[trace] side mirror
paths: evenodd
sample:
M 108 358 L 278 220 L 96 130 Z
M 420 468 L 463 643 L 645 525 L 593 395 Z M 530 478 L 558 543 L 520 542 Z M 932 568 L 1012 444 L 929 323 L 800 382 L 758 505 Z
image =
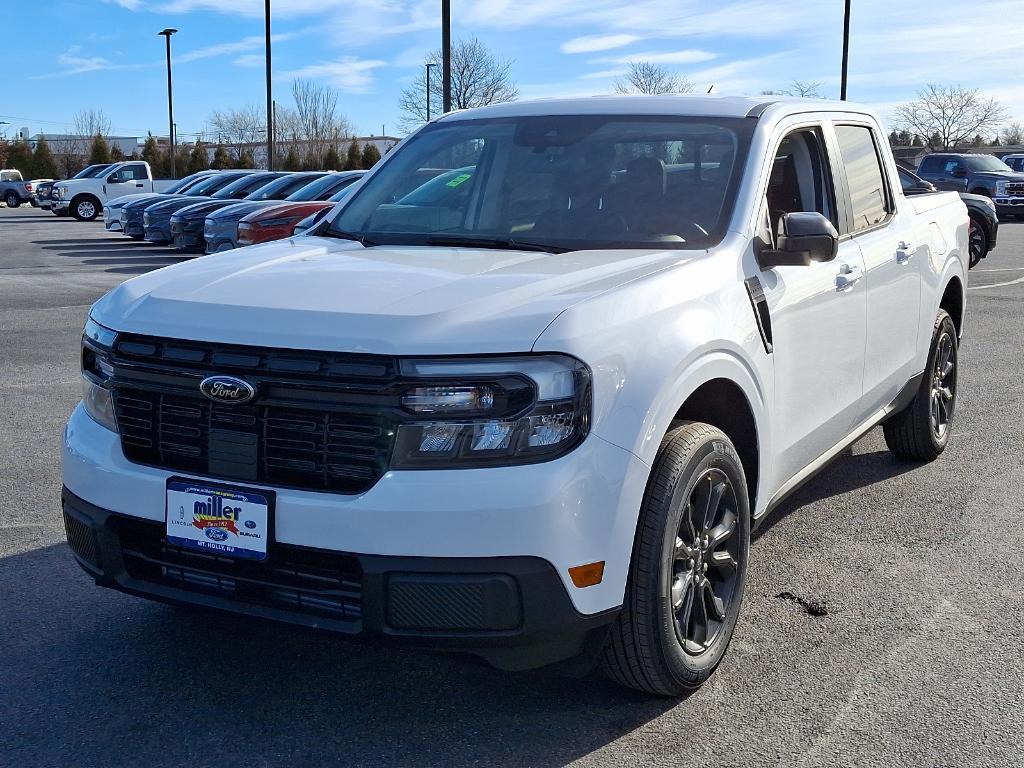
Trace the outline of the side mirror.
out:
M 819 212 L 795 212 L 785 214 L 781 217 L 776 249 L 763 249 L 757 256 L 759 264 L 765 269 L 781 266 L 808 266 L 814 262 L 830 262 L 837 256 L 839 235 L 832 223 Z
M 957 168 L 952 172 L 952 176 L 959 179 L 966 178 L 968 174 L 966 170 L 962 168 Z
M 110 184 L 121 183 L 122 180 L 117 172 L 113 172 L 107 177 L 106 182 Z
M 930 182 L 922 180 L 915 186 L 915 188 L 925 192 L 933 192 L 938 191 L 936 186 Z

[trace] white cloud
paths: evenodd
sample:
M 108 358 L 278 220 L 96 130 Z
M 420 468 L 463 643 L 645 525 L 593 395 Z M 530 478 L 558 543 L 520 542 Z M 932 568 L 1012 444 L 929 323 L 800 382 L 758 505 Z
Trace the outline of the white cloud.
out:
M 613 80 L 627 74 L 629 70 L 625 68 L 621 68 L 617 69 L 609 69 L 592 72 L 580 75 L 579 79 L 606 79 Z
M 265 55 L 261 54 L 245 54 L 234 59 L 232 63 L 237 66 L 249 68 L 260 67 L 265 64 Z
M 561 45 L 561 51 L 567 54 L 590 53 L 624 47 L 640 40 L 638 36 L 627 34 L 613 34 L 609 35 L 596 35 L 577 37 L 567 41 Z
M 57 56 L 57 64 L 62 68 L 57 72 L 33 75 L 28 79 L 47 79 L 70 76 L 99 71 L 140 69 L 155 66 L 155 63 L 115 64 L 108 59 L 100 56 L 91 56 L 81 55 L 81 46 L 73 45 Z
M 142 7 L 142 3 L 141 0 L 102 0 L 108 4 L 114 4 L 132 11 L 136 11 Z
M 342 91 L 350 93 L 366 93 L 370 91 L 374 82 L 373 70 L 388 65 L 382 60 L 366 60 L 353 56 L 347 56 L 337 61 L 314 64 L 282 74 L 283 79 L 302 78 L 322 79 Z
M 623 64 L 641 61 L 659 64 L 691 64 L 707 62 L 717 58 L 717 54 L 701 50 L 682 50 L 678 51 L 658 52 L 642 52 L 614 58 L 602 59 L 604 61 Z
M 243 38 L 237 41 L 215 44 L 176 55 L 174 61 L 184 63 L 209 58 L 242 53 L 263 48 L 265 44 L 265 37 L 260 34 Z M 291 33 L 275 34 L 271 36 L 272 43 L 284 42 L 302 36 L 302 32 L 293 32 Z

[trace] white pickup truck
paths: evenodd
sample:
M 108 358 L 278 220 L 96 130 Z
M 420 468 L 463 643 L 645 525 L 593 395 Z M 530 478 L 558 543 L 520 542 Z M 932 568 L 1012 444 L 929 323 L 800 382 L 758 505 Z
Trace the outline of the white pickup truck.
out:
M 598 661 L 615 680 L 647 692 L 676 696 L 705 682 L 723 657 L 739 617 L 754 528 L 796 487 L 877 424 L 899 460 L 934 461 L 950 441 L 958 378 L 958 344 L 964 324 L 969 222 L 956 193 L 905 198 L 884 132 L 872 112 L 844 102 L 665 96 L 521 102 L 450 114 L 429 123 L 386 157 L 333 216 L 303 236 L 173 266 L 127 281 L 93 305 L 82 342 L 84 401 L 71 415 L 63 440 L 63 508 L 69 543 L 79 563 L 100 585 L 155 599 L 208 606 L 420 647 L 474 652 L 503 669 L 523 669 L 579 657 Z
M 173 179 L 153 180 L 150 166 L 147 162 L 132 160 L 111 165 L 103 175 L 95 178 L 72 179 L 55 183 L 52 190 L 52 207 L 58 215 L 69 213 L 80 221 L 91 221 L 97 218 L 108 200 L 125 195 L 139 193 L 161 193 L 175 183 Z

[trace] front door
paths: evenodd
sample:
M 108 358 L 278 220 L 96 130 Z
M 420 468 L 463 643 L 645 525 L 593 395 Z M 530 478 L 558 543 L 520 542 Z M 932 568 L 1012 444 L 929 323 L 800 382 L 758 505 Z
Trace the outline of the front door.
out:
M 862 406 L 864 353 L 866 340 L 866 292 L 863 257 L 856 241 L 841 240 L 836 260 L 804 266 L 775 267 L 758 273 L 769 308 L 772 328 L 775 381 L 773 440 L 776 446 L 775 487 L 780 486 L 847 436 L 855 426 Z M 782 139 L 776 152 L 764 202 L 766 227 L 776 233 L 782 213 L 816 211 L 840 225 L 831 166 L 820 126 L 797 128 Z

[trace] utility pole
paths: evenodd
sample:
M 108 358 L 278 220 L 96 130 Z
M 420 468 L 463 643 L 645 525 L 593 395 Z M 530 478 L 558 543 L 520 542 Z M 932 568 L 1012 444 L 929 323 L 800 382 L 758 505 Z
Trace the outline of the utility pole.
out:
M 438 65 L 435 63 L 426 63 L 425 67 L 426 69 L 426 120 L 428 123 L 431 119 L 431 69 Z
M 271 0 L 265 0 L 265 16 L 266 78 L 267 113 L 267 170 L 274 170 L 274 150 L 275 106 L 272 97 L 271 19 Z
M 176 176 L 176 143 L 174 133 L 173 102 L 172 77 L 171 70 L 171 36 L 177 32 L 177 29 L 167 28 L 157 34 L 165 37 L 166 45 L 167 80 L 168 100 L 169 137 L 170 145 L 170 174 L 172 178 Z
M 443 110 L 446 114 L 452 111 L 451 94 L 452 75 L 451 68 L 451 0 L 442 0 L 442 47 L 443 69 Z
M 843 51 L 841 86 L 841 100 L 847 100 L 848 90 L 848 77 L 849 57 L 850 35 L 851 11 L 851 4 L 852 0 L 845 0 L 844 30 Z

